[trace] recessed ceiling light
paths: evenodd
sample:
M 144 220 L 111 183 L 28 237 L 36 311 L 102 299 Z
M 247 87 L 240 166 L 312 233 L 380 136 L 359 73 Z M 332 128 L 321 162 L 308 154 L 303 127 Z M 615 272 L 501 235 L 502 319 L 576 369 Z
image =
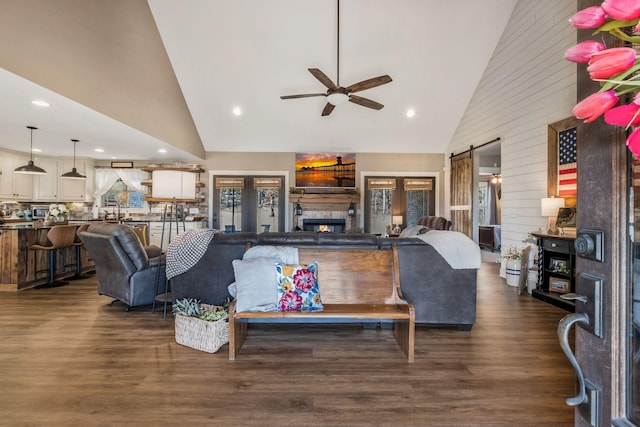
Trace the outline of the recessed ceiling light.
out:
M 48 107 L 51 105 L 47 102 L 42 100 L 34 100 L 33 99 L 32 104 L 43 107 Z
M 100 148 L 95 148 L 94 151 L 96 152 L 103 153 L 104 151 L 104 149 Z
M 408 109 L 406 112 L 406 116 L 409 118 L 410 118 L 414 117 L 416 112 L 412 109 Z
M 242 109 L 239 107 L 234 107 L 233 110 L 233 114 L 237 116 L 240 116 L 242 113 Z
M 42 150 L 38 148 L 32 148 L 32 150 L 30 151 L 35 152 L 42 152 Z
M 116 156 L 112 156 L 111 159 L 117 159 L 117 157 Z
M 160 153 L 167 153 L 167 150 L 163 148 L 162 148 L 157 151 Z

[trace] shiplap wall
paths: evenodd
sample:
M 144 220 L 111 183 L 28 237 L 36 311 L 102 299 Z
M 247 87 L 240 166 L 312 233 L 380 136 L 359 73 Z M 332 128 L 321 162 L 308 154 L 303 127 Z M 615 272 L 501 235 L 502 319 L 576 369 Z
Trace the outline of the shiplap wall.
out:
M 570 116 L 576 101 L 576 65 L 563 59 L 564 51 L 576 43 L 576 31 L 567 21 L 576 11 L 576 0 L 519 0 L 491 59 L 481 79 L 449 146 L 447 156 L 467 150 L 471 145 L 478 146 L 497 137 L 501 137 L 502 193 L 502 252 L 512 246 L 523 247 L 528 234 L 541 228 L 546 229 L 547 219 L 540 216 L 540 199 L 547 196 L 547 125 Z M 447 159 L 447 178 L 450 164 Z

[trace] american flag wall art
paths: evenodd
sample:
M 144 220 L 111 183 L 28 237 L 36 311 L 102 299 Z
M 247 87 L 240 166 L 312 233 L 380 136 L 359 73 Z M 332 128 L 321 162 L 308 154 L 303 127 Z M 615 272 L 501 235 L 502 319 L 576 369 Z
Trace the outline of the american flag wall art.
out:
M 564 197 L 577 195 L 577 166 L 576 162 L 577 140 L 577 128 L 575 127 L 559 132 L 558 137 L 558 196 Z

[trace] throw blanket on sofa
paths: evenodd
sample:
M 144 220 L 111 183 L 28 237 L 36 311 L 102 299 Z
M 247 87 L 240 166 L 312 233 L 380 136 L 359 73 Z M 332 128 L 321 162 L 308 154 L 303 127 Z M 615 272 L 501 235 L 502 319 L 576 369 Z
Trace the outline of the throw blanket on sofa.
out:
M 453 231 L 431 230 L 424 234 L 415 236 L 433 247 L 449 264 L 453 269 L 479 269 L 481 265 L 481 254 L 479 246 L 472 240 L 462 233 Z
M 196 229 L 187 231 L 174 237 L 167 248 L 166 263 L 166 277 L 169 279 L 185 272 L 194 266 L 204 255 L 214 235 L 222 230 L 202 229 Z

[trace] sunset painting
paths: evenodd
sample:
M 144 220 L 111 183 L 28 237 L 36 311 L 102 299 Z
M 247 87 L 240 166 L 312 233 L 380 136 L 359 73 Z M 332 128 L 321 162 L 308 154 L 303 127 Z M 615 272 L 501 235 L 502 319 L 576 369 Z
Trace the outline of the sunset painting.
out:
M 355 187 L 356 159 L 355 153 L 296 153 L 296 162 L 295 166 L 296 180 L 296 187 Z

